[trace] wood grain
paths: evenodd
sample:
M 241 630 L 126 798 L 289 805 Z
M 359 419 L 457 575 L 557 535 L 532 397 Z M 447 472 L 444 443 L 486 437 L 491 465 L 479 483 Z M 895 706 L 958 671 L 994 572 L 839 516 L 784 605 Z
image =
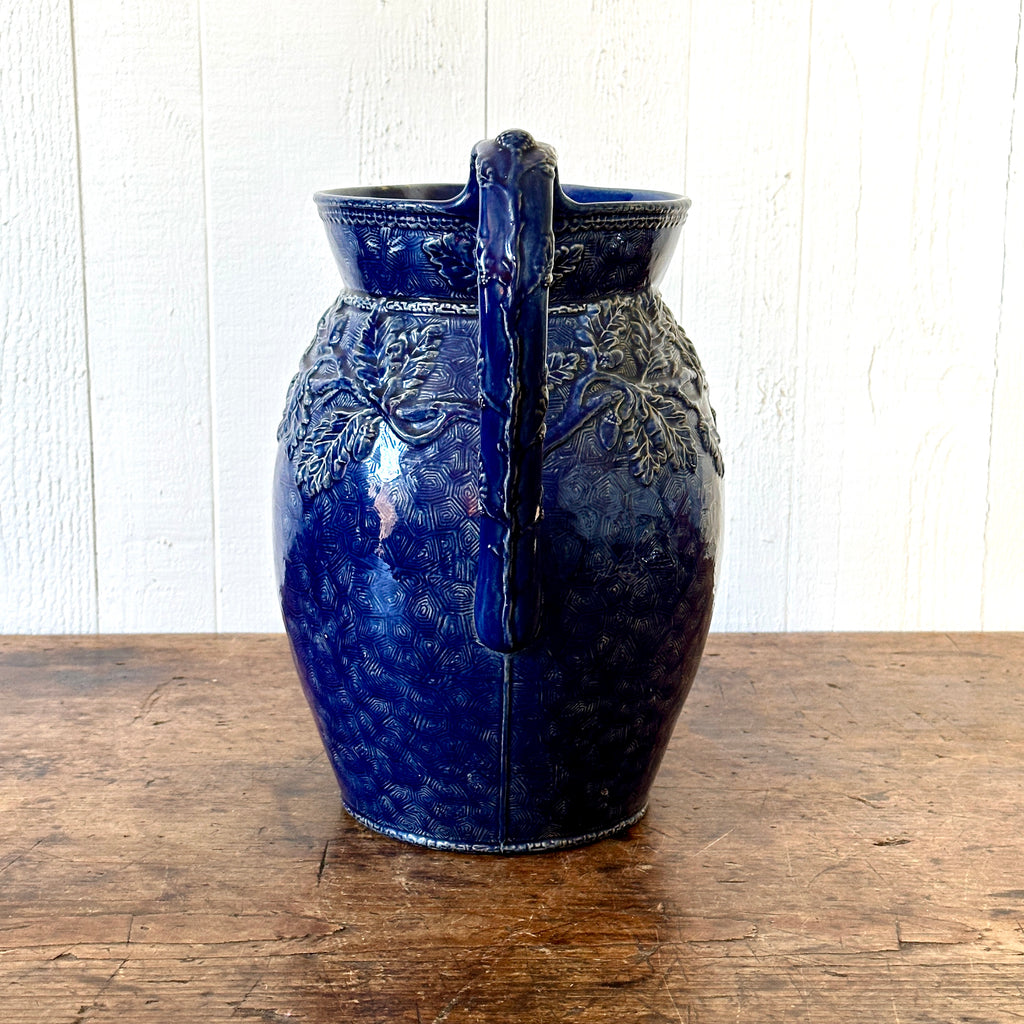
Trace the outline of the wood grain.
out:
M 1024 975 L 1024 889 L 1021 878 L 1024 634 L 857 635 L 715 635 L 659 777 L 648 817 L 626 835 L 582 850 L 508 859 L 448 854 L 406 846 L 363 830 L 340 812 L 335 786 L 280 636 L 0 639 L 0 699 L 5 707 L 0 765 L 0 1001 L 12 1024 L 126 1020 L 405 1021 L 793 1021 L 1009 1021 L 1019 1016 Z
M 0 389 L 0 630 L 33 632 L 44 622 L 50 631 L 85 632 L 96 630 L 97 608 L 95 580 L 87 337 L 84 302 L 71 21 L 67 2 L 47 0 L 35 5 L 4 5 L 0 19 Z

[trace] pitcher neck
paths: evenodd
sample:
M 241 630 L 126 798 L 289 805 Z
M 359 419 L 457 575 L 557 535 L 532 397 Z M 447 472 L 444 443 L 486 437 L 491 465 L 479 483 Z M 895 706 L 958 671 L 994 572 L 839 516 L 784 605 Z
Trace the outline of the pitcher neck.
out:
M 470 304 L 476 301 L 475 251 L 478 198 L 473 181 L 465 187 L 436 184 L 336 190 L 316 193 L 315 200 L 344 284 L 354 291 L 377 297 L 442 299 Z M 658 283 L 674 250 L 690 204 L 688 199 L 667 193 L 556 185 L 554 212 L 555 253 L 551 289 L 552 303 L 591 302 L 613 294 L 638 292 Z

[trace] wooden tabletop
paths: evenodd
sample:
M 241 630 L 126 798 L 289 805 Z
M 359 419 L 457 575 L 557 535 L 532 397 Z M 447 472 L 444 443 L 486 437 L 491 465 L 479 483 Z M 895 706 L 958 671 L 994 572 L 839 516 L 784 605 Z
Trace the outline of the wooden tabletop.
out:
M 1024 1019 L 1024 642 L 1022 634 L 713 635 L 643 821 L 623 836 L 581 850 L 508 858 L 435 852 L 374 835 L 346 817 L 281 636 L 0 638 L 0 1018 L 7 1024 L 111 1021 L 226 1022 L 703 1022 L 1006 1022 Z

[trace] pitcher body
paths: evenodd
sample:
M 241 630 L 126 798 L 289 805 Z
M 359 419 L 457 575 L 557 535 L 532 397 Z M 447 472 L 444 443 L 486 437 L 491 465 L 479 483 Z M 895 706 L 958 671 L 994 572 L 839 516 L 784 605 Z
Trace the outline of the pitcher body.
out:
M 697 353 L 655 290 L 689 203 L 665 194 L 559 187 L 552 153 L 522 133 L 507 133 L 475 150 L 469 185 L 346 190 L 316 196 L 346 288 L 324 316 L 291 386 L 281 427 L 275 496 L 276 549 L 284 620 L 300 677 L 350 813 L 371 828 L 411 842 L 466 851 L 521 852 L 580 844 L 622 829 L 642 816 L 654 776 L 699 663 L 711 618 L 721 519 L 721 453 Z

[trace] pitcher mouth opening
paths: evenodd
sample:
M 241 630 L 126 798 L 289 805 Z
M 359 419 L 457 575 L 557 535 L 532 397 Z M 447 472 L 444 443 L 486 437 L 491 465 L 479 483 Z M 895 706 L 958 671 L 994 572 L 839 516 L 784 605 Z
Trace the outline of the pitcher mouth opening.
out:
M 332 189 L 318 191 L 314 197 L 317 202 L 339 199 L 368 199 L 442 203 L 446 203 L 458 197 L 465 189 L 464 185 L 445 183 L 426 183 L 418 184 L 370 186 Z
M 422 183 L 412 184 L 350 187 L 318 191 L 314 197 L 318 205 L 329 205 L 350 200 L 391 201 L 442 206 L 455 205 L 466 196 L 468 186 L 451 183 Z M 657 204 L 669 207 L 689 207 L 690 201 L 681 195 L 664 191 L 566 184 L 557 186 L 556 204 L 573 211 L 608 206 L 628 208 L 634 204 Z
M 592 186 L 566 184 L 561 186 L 562 197 L 572 204 L 589 207 L 596 204 L 662 203 L 673 205 L 680 203 L 688 206 L 690 201 L 679 194 L 653 190 Z

